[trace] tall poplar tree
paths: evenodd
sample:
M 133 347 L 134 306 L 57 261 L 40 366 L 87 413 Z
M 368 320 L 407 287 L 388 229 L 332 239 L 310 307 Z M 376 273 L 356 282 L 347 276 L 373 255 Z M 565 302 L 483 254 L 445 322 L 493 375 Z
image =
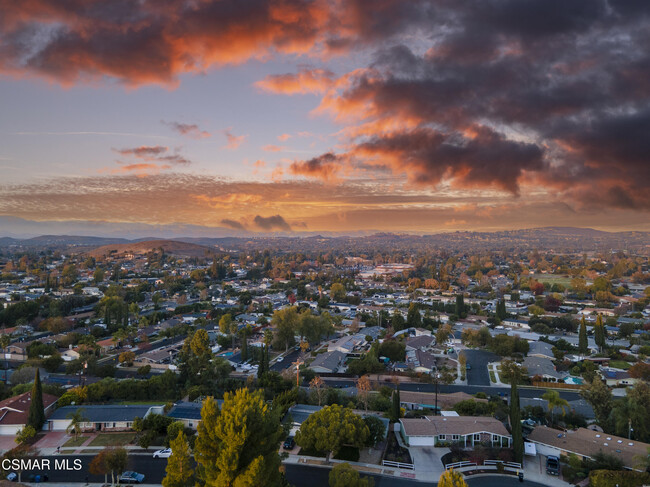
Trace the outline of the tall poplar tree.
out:
M 166 468 L 166 475 L 162 482 L 163 487 L 192 487 L 194 484 L 194 472 L 192 468 L 192 461 L 189 446 L 187 440 L 183 431 L 179 431 L 178 436 L 170 442 L 172 453 L 168 460 Z
M 523 463 L 523 439 L 521 421 L 521 415 L 518 390 L 517 383 L 518 379 L 517 374 L 513 374 L 511 382 L 510 420 L 512 432 L 513 452 L 515 462 Z
M 588 350 L 588 341 L 586 327 L 585 319 L 583 314 L 579 331 L 579 340 L 578 349 L 581 354 L 586 354 Z
M 594 336 L 596 344 L 601 350 L 605 345 L 605 329 L 602 320 L 602 315 L 599 314 L 595 325 L 594 332 Z
M 45 421 L 45 416 L 42 392 L 42 386 L 40 378 L 40 372 L 38 368 L 36 370 L 34 382 L 31 392 L 31 399 L 28 414 L 27 424 L 33 426 L 37 432 L 40 431 Z

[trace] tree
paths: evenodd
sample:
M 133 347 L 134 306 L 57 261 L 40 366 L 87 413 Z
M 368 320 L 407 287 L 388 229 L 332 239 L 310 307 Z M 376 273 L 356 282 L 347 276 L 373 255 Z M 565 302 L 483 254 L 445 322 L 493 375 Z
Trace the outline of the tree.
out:
M 581 394 L 591 405 L 594 411 L 596 419 L 599 425 L 605 430 L 609 430 L 609 416 L 613 406 L 613 397 L 611 392 L 605 383 L 598 378 L 594 378 L 594 380 L 581 390 Z
M 358 472 L 347 463 L 339 463 L 330 471 L 329 478 L 329 487 L 374 487 L 374 479 L 367 477 L 361 477 Z
M 17 432 L 15 440 L 16 443 L 21 444 L 28 442 L 36 436 L 36 431 L 34 427 L 30 425 L 26 425 L 26 426 Z
M 135 352 L 131 351 L 125 351 L 120 354 L 118 359 L 120 363 L 125 365 L 129 367 L 132 366 L 136 358 L 136 356 Z
M 438 487 L 468 487 L 466 483 L 462 474 L 450 468 L 443 473 L 439 478 Z
M 581 354 L 586 354 L 588 350 L 588 343 L 586 327 L 585 319 L 583 314 L 579 331 L 579 342 L 578 349 Z
M 110 471 L 112 478 L 112 484 L 115 485 L 115 477 L 119 477 L 123 471 L 128 467 L 128 453 L 126 449 L 122 447 L 113 448 L 115 447 L 105 450 L 107 453 L 105 459 L 105 463 L 108 471 Z
M 399 385 L 392 394 L 392 401 L 390 413 L 390 419 L 395 422 L 398 421 L 401 416 L 401 405 L 400 392 Z
M 389 358 L 393 362 L 403 361 L 405 359 L 406 349 L 404 342 L 392 339 L 393 340 L 384 340 L 379 346 L 378 354 L 382 356 Z
M 448 324 L 444 324 L 446 325 L 441 325 L 436 333 L 436 343 L 440 344 L 444 344 L 452 333 L 452 329 L 450 325 Z
M 70 422 L 66 429 L 66 433 L 70 434 L 71 432 L 74 436 L 76 440 L 77 439 L 82 430 L 82 424 L 87 421 L 83 414 L 84 408 L 79 408 L 74 411 L 67 414 L 66 418 L 70 419 Z
M 466 317 L 466 311 L 464 301 L 464 295 L 460 294 L 456 296 L 455 314 L 460 318 L 462 318 Z
M 341 302 L 345 300 L 346 296 L 346 290 L 344 285 L 340 283 L 332 283 L 330 290 L 330 296 L 333 302 Z
M 101 450 L 98 454 L 94 456 L 89 465 L 89 472 L 94 475 L 104 475 L 106 484 L 106 478 L 110 470 L 107 464 L 107 458 L 110 450 Z
M 363 375 L 356 381 L 357 395 L 359 399 L 364 405 L 365 411 L 369 410 L 368 409 L 368 405 L 370 392 L 372 389 L 371 383 L 368 375 Z
M 314 390 L 318 399 L 318 405 L 321 406 L 322 401 L 322 397 L 326 390 L 325 382 L 323 380 L 320 376 L 315 376 L 310 382 L 309 387 Z
M 523 447 L 524 449 L 521 422 L 521 414 L 517 384 L 517 380 L 511 380 L 511 391 L 510 414 L 510 422 L 512 430 L 512 439 L 513 445 L 514 461 L 523 464 Z
M 192 461 L 189 446 L 185 434 L 180 430 L 178 435 L 171 443 L 171 447 L 172 453 L 168 460 L 166 468 L 166 475 L 162 482 L 163 487 L 192 487 L 194 484 L 194 472 L 192 468 Z
M 6 350 L 10 343 L 11 343 L 11 339 L 10 335 L 6 333 L 2 333 L 1 335 L 0 333 L 0 348 L 2 348 L 5 360 L 5 370 L 4 379 L 6 385 L 8 376 L 6 372 L 8 369 L 8 363 Z
M 228 313 L 223 315 L 220 319 L 219 324 L 220 331 L 225 334 L 229 334 L 230 332 L 230 326 L 232 322 L 232 315 Z
M 551 424 L 553 424 L 554 412 L 555 408 L 560 407 L 562 411 L 563 416 L 567 413 L 565 408 L 569 409 L 569 402 L 561 397 L 558 391 L 549 389 L 546 393 L 542 395 L 542 399 L 546 400 L 548 403 L 548 408 L 551 415 Z
M 40 378 L 40 372 L 38 368 L 36 370 L 33 386 L 31 392 L 31 399 L 28 413 L 27 424 L 32 426 L 37 431 L 41 430 L 42 427 L 45 422 L 45 416 L 42 392 L 42 386 Z
M 408 327 L 413 328 L 418 328 L 422 326 L 422 319 L 419 308 L 417 303 L 411 303 L 408 310 L 407 317 L 407 323 Z
M 596 323 L 594 327 L 594 336 L 595 342 L 598 347 L 602 352 L 602 348 L 606 345 L 606 340 L 605 329 L 602 320 L 602 315 L 599 314 Z
M 280 462 L 278 448 L 284 434 L 280 422 L 279 412 L 272 408 L 265 402 L 263 392 L 259 390 L 253 393 L 246 389 L 240 389 L 233 393 L 225 392 L 223 405 L 220 411 L 213 398 L 209 398 L 204 401 L 195 446 L 195 458 L 197 462 L 197 476 L 207 487 L 228 486 L 252 486 L 256 485 L 277 486 L 281 485 Z
M 274 344 L 274 348 L 285 347 L 285 351 L 288 351 L 289 346 L 293 346 L 295 343 L 295 333 L 298 328 L 299 316 L 297 307 L 293 306 L 284 309 L 276 310 L 271 320 L 271 323 L 275 329 Z
M 405 321 L 403 316 L 401 312 L 396 308 L 393 313 L 391 320 L 391 325 L 393 329 L 393 332 L 397 332 L 403 330 L 405 327 Z
M 628 369 L 628 374 L 633 378 L 641 379 L 646 381 L 650 381 L 650 364 L 642 362 L 639 362 L 634 365 Z
M 383 421 L 382 421 L 376 416 L 371 415 L 363 418 L 364 422 L 368 428 L 369 432 L 368 438 L 365 446 L 374 447 L 378 443 L 384 439 L 386 435 L 386 428 Z
M 321 452 L 326 452 L 326 462 L 330 463 L 330 457 L 335 454 L 345 445 L 361 447 L 365 444 L 369 434 L 368 428 L 361 418 L 349 409 L 335 404 L 324 408 L 312 414 L 302 425 L 295 438 L 296 442 L 302 447 L 308 449 L 314 449 Z

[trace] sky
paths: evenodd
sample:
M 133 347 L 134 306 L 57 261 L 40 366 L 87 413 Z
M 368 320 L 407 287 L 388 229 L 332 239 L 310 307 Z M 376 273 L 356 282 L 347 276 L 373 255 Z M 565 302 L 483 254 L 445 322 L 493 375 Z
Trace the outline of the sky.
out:
M 202 227 L 202 234 L 251 233 L 311 234 L 316 233 L 485 231 L 550 226 L 578 226 L 614 231 L 650 229 L 650 2 L 638 0 L 349 0 L 0 0 L 0 236 L 18 234 L 29 224 L 47 222 L 47 228 L 91 234 L 103 226 L 116 234 L 123 228 L 164 228 L 175 234 Z

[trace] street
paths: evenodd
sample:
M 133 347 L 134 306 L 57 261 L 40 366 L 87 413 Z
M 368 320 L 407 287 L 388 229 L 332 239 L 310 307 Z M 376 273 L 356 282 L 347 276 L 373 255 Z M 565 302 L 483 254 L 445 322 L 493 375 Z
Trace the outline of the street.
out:
M 493 353 L 481 350 L 472 350 L 468 349 L 463 351 L 467 359 L 467 366 L 466 376 L 468 385 L 490 386 L 490 380 L 487 368 L 487 364 L 491 362 L 499 361 L 499 357 Z

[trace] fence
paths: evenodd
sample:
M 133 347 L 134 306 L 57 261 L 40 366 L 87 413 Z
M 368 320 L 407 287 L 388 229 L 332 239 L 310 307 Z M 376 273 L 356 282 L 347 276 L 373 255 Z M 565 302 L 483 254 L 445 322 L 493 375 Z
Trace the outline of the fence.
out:
M 554 389 L 552 388 L 561 389 L 570 389 L 579 390 L 585 387 L 585 385 L 579 384 L 574 384 L 560 383 L 552 382 L 536 381 L 531 383 L 532 385 L 539 388 L 545 388 Z
M 521 469 L 522 467 L 523 466 L 519 463 L 513 462 L 506 462 L 499 460 L 485 460 L 483 464 L 486 465 L 496 465 L 500 463 L 504 465 L 504 467 L 516 468 Z
M 398 462 L 383 460 L 382 463 L 383 466 L 391 467 L 396 468 L 400 468 L 414 470 L 414 464 Z
M 467 467 L 476 467 L 477 465 L 476 463 L 467 461 L 460 461 L 462 462 L 457 462 L 446 464 L 445 467 L 446 470 L 451 469 L 457 469 Z

